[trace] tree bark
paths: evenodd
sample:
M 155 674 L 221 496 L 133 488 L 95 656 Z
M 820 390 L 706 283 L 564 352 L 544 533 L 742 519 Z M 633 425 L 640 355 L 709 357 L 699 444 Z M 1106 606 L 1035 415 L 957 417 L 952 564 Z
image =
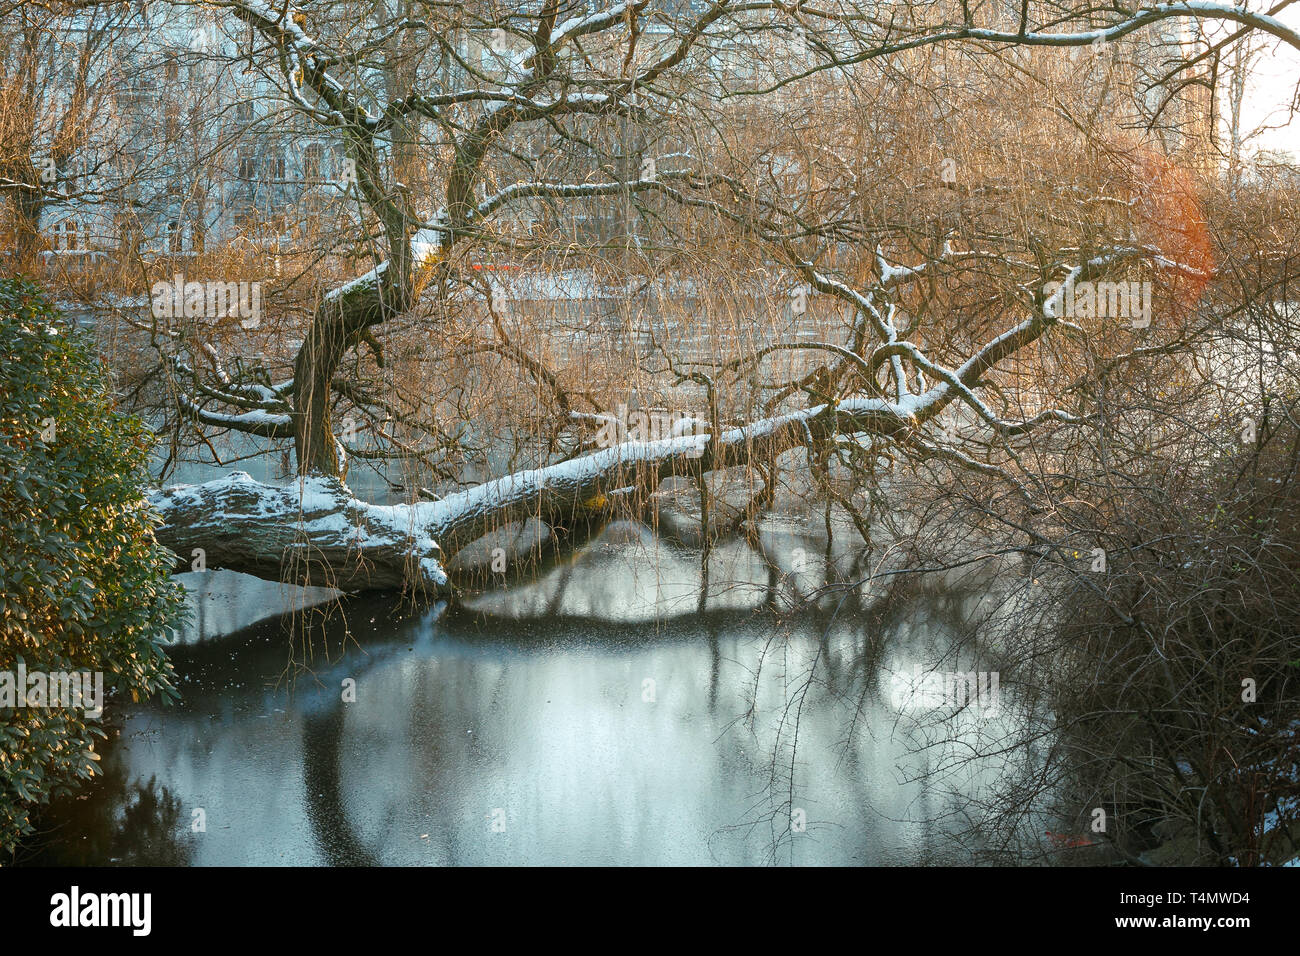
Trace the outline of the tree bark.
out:
M 842 434 L 894 435 L 909 429 L 939 408 L 911 416 L 878 399 L 862 399 L 831 406 L 821 406 L 725 430 L 715 439 L 701 435 L 623 444 L 549 467 L 516 473 L 436 501 L 380 507 L 356 499 L 341 479 L 327 475 L 302 476 L 282 488 L 261 484 L 242 472 L 200 485 L 180 486 L 152 493 L 150 503 L 163 517 L 157 539 L 178 554 L 177 570 L 188 570 L 198 548 L 208 567 L 222 567 L 297 584 L 324 584 L 347 591 L 411 589 L 427 595 L 444 594 L 451 588 L 441 561 L 495 529 L 533 517 L 562 528 L 578 520 L 618 513 L 620 501 L 642 501 L 668 477 L 696 477 L 717 469 L 767 461 L 789 449 Z
M 298 475 L 341 477 L 341 468 L 331 414 L 332 384 L 345 357 L 366 329 L 407 308 L 411 297 L 409 253 L 405 260 L 392 269 L 393 258 L 382 264 L 372 273 L 326 296 L 318 308 L 295 360 L 292 419 Z
M 177 555 L 176 571 L 223 567 L 274 580 L 333 587 L 346 591 L 410 589 L 430 598 L 447 592 L 448 581 L 439 561 L 441 551 L 436 543 L 410 522 L 416 516 L 404 507 L 378 507 L 356 499 L 339 479 L 326 476 L 303 477 L 283 487 L 266 486 L 240 471 L 201 485 L 179 486 L 150 494 L 149 503 L 164 519 L 156 537 Z

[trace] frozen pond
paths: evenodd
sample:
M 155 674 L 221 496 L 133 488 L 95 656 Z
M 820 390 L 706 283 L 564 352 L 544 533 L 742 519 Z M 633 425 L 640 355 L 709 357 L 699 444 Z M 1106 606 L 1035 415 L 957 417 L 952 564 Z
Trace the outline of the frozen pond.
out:
M 311 672 L 286 680 L 290 656 L 305 662 L 299 630 L 276 619 L 222 638 L 239 617 L 209 618 L 206 639 L 175 652 L 184 700 L 179 706 L 127 705 L 113 715 L 121 732 L 105 747 L 105 778 L 83 799 L 63 800 L 45 819 L 34 862 L 82 864 L 708 864 L 723 863 L 870 864 L 971 860 L 971 842 L 956 840 L 947 821 L 969 817 L 969 801 L 1009 772 L 992 759 L 961 764 L 937 792 L 909 778 L 939 752 L 912 753 L 926 729 L 894 699 L 891 677 L 945 652 L 952 617 L 973 598 L 925 598 L 874 619 L 849 607 L 788 617 L 772 612 L 769 567 L 744 545 L 719 549 L 710 572 L 717 589 L 700 609 L 698 553 L 657 542 L 635 525 L 615 525 L 576 555 L 519 585 L 481 595 L 462 608 L 393 612 L 390 601 L 354 600 L 322 622 L 320 609 L 299 620 L 316 626 Z M 995 716 L 971 707 L 954 722 L 956 749 L 1010 731 L 1010 708 Z M 986 662 L 967 656 L 957 667 L 990 671 Z

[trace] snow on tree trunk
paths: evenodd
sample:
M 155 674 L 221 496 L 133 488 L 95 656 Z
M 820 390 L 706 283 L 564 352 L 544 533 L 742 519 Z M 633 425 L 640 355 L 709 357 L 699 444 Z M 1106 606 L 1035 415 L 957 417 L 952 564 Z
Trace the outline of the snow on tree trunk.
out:
M 928 402 L 911 395 L 904 406 L 867 398 L 811 408 L 726 430 L 714 441 L 707 435 L 688 435 L 654 441 L 626 443 L 562 463 L 509 475 L 433 502 L 379 507 L 356 499 L 341 479 L 319 475 L 301 477 L 282 487 L 263 485 L 241 471 L 202 485 L 183 485 L 152 493 L 150 503 L 164 519 L 157 538 L 178 555 L 177 570 L 191 569 L 200 549 L 206 566 L 227 568 L 277 580 L 328 585 L 349 591 L 409 588 L 437 595 L 450 588 L 441 560 L 504 524 L 534 518 L 560 526 L 585 513 L 603 512 L 620 498 L 651 494 L 663 480 L 764 461 L 791 448 L 840 434 L 894 434 L 937 412 L 941 399 L 937 391 Z
M 412 589 L 435 595 L 446 591 L 448 580 L 440 562 L 440 549 L 420 525 L 420 512 L 404 506 L 377 506 L 358 500 L 339 479 L 325 476 L 302 477 L 281 488 L 260 483 L 245 473 L 239 472 L 199 485 L 183 485 L 151 493 L 149 503 L 165 521 L 157 531 L 158 540 L 178 555 L 177 571 L 221 566 L 269 579 L 330 586 L 346 591 Z

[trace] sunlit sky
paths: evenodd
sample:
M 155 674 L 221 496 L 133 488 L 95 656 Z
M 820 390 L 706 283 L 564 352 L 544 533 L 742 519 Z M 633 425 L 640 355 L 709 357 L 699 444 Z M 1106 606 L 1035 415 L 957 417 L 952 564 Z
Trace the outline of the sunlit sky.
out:
M 1254 62 L 1258 73 L 1243 102 L 1243 126 L 1246 131 L 1261 130 L 1257 139 L 1247 145 L 1247 156 L 1259 148 L 1289 152 L 1300 159 L 1300 116 L 1291 117 L 1289 111 L 1300 77 L 1300 51 L 1285 43 L 1268 38 Z M 1291 28 L 1300 31 L 1300 4 L 1276 15 L 1278 19 Z M 1262 4 L 1252 3 L 1251 8 L 1260 8 Z M 1226 111 L 1226 97 L 1221 107 Z

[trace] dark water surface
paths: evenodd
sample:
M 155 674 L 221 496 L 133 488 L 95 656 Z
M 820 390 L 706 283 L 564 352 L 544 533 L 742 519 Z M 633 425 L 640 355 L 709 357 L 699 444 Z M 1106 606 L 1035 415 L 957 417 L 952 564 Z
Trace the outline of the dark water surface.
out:
M 278 619 L 219 636 L 278 606 L 276 586 L 225 584 L 229 614 L 208 610 L 203 632 L 175 651 L 183 699 L 177 706 L 119 704 L 110 710 L 121 732 L 105 748 L 103 780 L 81 797 L 62 801 L 46 814 L 31 862 L 72 864 L 564 864 L 918 863 L 969 859 L 944 820 L 1008 772 L 991 759 L 961 766 L 942 798 L 908 779 L 937 753 L 913 753 L 923 729 L 902 718 L 891 702 L 889 675 L 941 650 L 971 597 L 924 600 L 877 619 L 854 610 L 783 616 L 773 613 L 773 570 L 742 544 L 720 549 L 713 559 L 710 600 L 700 609 L 698 556 L 623 525 L 532 580 L 478 597 L 463 607 L 394 611 L 391 601 L 353 600 L 321 624 L 322 610 L 302 617 L 316 628 L 312 673 L 285 674 L 292 654 L 303 661 L 300 631 Z M 963 726 L 972 734 L 998 733 L 998 721 L 976 716 Z M 355 701 L 344 701 L 347 680 L 355 682 Z

